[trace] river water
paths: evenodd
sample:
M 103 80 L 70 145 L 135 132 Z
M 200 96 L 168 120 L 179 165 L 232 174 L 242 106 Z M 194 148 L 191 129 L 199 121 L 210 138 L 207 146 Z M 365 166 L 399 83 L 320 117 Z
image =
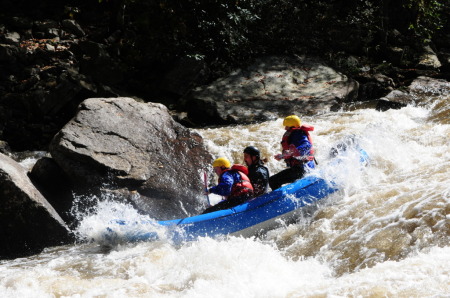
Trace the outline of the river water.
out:
M 370 164 L 362 171 L 353 171 L 345 166 L 328 170 L 341 177 L 342 189 L 322 202 L 315 214 L 271 231 L 259 238 L 252 239 L 231 237 L 220 239 L 203 238 L 198 241 L 175 246 L 168 241 L 116 245 L 107 249 L 95 242 L 50 248 L 38 255 L 0 262 L 0 297 L 450 297 L 450 111 L 448 93 L 424 97 L 427 103 L 384 112 L 367 109 L 340 112 L 302 118 L 303 122 L 315 126 L 313 134 L 320 169 L 326 168 L 330 147 L 349 136 L 354 136 L 371 157 Z M 269 158 L 267 165 L 273 174 L 283 169 L 283 164 L 270 158 L 280 150 L 279 142 L 283 133 L 282 119 L 261 124 L 197 130 L 204 138 L 214 156 L 226 156 L 236 163 L 242 163 L 242 149 L 249 144 L 260 148 L 263 156 Z M 90 240 L 103 230 L 109 219 L 118 216 L 128 220 L 143 216 L 127 205 L 104 201 L 92 212 L 84 215 L 77 234 Z

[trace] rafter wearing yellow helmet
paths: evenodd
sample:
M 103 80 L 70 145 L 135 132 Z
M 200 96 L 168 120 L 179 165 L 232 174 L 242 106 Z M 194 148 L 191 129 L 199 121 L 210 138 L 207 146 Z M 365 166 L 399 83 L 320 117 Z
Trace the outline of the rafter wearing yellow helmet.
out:
M 247 175 L 248 170 L 245 166 L 236 164 L 232 166 L 229 160 L 224 157 L 218 157 L 212 164 L 215 172 L 219 178 L 217 185 L 205 190 L 205 195 L 209 195 L 211 193 L 224 197 L 224 199 L 215 205 L 204 210 L 203 214 L 209 213 L 215 211 L 226 209 L 236 206 L 243 203 L 253 197 L 253 187 Z
M 312 146 L 312 139 L 309 132 L 314 130 L 313 126 L 303 124 L 298 116 L 294 115 L 290 115 L 285 118 L 283 122 L 286 131 L 283 136 L 281 141 L 282 149 L 282 153 L 274 156 L 275 160 L 284 160 L 288 168 L 270 177 L 269 182 L 270 188 L 273 190 L 280 188 L 283 184 L 290 183 L 303 177 L 308 169 L 315 168 L 314 159 L 314 150 Z

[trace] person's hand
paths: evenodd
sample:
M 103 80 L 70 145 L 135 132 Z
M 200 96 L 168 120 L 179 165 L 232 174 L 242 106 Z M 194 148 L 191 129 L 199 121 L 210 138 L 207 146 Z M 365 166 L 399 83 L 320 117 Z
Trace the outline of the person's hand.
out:
M 288 149 L 287 152 L 290 157 L 296 157 L 301 156 L 301 154 L 297 148 L 296 149 L 295 145 L 291 144 Z
M 278 154 L 273 157 L 278 161 L 282 159 L 283 159 L 283 155 L 282 154 Z

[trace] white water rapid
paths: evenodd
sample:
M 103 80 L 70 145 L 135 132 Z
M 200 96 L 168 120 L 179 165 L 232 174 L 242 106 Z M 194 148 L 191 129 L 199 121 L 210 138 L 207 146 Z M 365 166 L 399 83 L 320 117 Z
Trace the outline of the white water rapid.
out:
M 327 161 L 330 148 L 346 136 L 355 135 L 371 158 L 370 165 L 362 172 L 350 172 L 344 168 L 332 169 L 342 176 L 344 188 L 323 201 L 313 216 L 271 231 L 261 239 L 248 239 L 231 237 L 217 240 L 208 238 L 178 246 L 164 240 L 137 244 L 122 244 L 105 251 L 97 242 L 51 248 L 36 256 L 0 262 L 0 297 L 450 297 L 450 146 L 449 95 L 431 99 L 432 104 L 418 107 L 413 106 L 381 112 L 369 109 L 326 114 L 313 117 L 302 117 L 303 122 L 315 126 L 313 135 L 320 169 Z M 248 145 L 255 145 L 261 149 L 263 157 L 269 157 L 268 166 L 272 174 L 280 171 L 284 165 L 271 157 L 279 151 L 283 132 L 282 119 L 261 124 L 211 129 L 199 129 L 214 157 L 226 156 L 236 163 L 242 163 L 242 150 Z M 111 218 L 135 219 L 142 216 L 129 206 L 105 201 L 91 214 L 85 216 L 78 230 L 79 234 L 95 239 Z

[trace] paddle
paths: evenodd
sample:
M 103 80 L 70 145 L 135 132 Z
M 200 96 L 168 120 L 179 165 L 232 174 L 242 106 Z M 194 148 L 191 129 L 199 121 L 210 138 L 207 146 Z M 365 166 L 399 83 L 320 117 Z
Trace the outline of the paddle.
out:
M 207 201 L 208 205 L 208 206 L 212 206 L 211 205 L 208 194 L 207 195 L 208 189 L 207 177 L 207 173 L 208 172 L 204 171 L 204 181 L 206 196 Z

